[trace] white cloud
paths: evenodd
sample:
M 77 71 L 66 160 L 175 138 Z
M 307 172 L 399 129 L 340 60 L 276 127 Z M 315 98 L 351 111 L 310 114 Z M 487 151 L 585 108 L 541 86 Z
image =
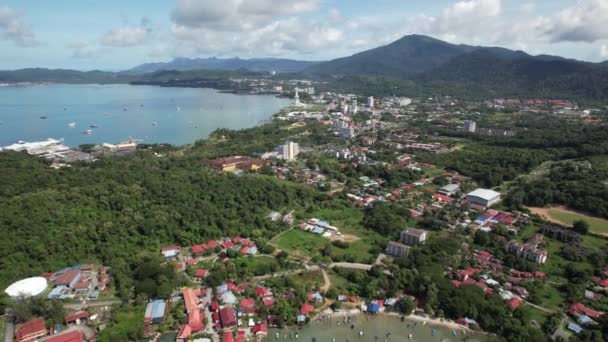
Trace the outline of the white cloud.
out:
M 99 48 L 96 44 L 92 44 L 88 42 L 77 42 L 79 43 L 68 44 L 68 48 L 72 50 L 72 57 L 74 58 L 85 59 L 92 58 L 97 56 L 99 52 Z
M 102 37 L 101 42 L 103 45 L 115 47 L 129 47 L 142 45 L 146 40 L 150 31 L 146 28 L 138 26 L 125 26 L 123 27 L 114 28 L 109 31 Z
M 552 20 L 546 31 L 547 35 L 552 42 L 560 42 L 564 41 L 577 42 L 594 42 L 599 40 L 608 38 L 608 0 L 578 0 L 575 5 L 564 9 L 557 14 Z
M 608 59 L 608 45 L 602 45 L 600 48 L 600 57 L 604 59 Z
M 34 34 L 29 26 L 23 20 L 23 14 L 20 12 L 8 6 L 0 6 L 0 39 L 3 39 L 11 41 L 16 45 L 22 47 L 29 47 L 39 45 L 39 43 L 36 39 Z

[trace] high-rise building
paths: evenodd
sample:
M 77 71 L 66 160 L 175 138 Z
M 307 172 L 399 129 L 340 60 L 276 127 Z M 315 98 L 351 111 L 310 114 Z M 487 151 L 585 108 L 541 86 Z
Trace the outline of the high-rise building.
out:
M 357 100 L 353 100 L 352 107 L 352 114 L 356 114 L 358 111 L 358 109 Z
M 294 100 L 294 106 L 301 106 L 301 104 L 299 96 L 298 90 L 296 87 L 295 91 Z
M 476 131 L 476 122 L 474 121 L 473 121 L 468 120 L 464 121 L 464 132 L 467 133 L 475 133 Z
M 409 254 L 410 247 L 404 244 L 398 242 L 390 241 L 385 249 L 385 253 L 390 256 L 397 257 L 402 257 L 407 256 L 408 252 Z
M 417 229 L 407 229 L 403 231 L 402 231 L 400 235 L 400 241 L 405 244 L 410 245 L 416 245 L 421 244 L 425 242 L 427 236 L 427 232 L 423 230 Z
M 368 106 L 369 108 L 373 108 L 375 107 L 375 103 L 373 95 L 372 97 L 371 95 L 368 99 Z
M 402 97 L 400 98 L 399 99 L 399 105 L 403 107 L 405 107 L 411 104 L 412 102 L 412 100 L 410 98 Z
M 299 153 L 299 144 L 294 142 L 290 141 L 283 145 L 282 145 L 278 148 L 278 152 L 280 157 L 286 160 L 294 160 L 297 156 Z

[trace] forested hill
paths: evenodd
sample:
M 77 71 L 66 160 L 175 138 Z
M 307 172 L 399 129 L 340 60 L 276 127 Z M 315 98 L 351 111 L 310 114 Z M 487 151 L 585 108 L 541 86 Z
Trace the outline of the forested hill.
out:
M 415 81 L 426 85 L 441 84 L 445 87 L 460 87 L 464 86 L 489 96 L 496 94 L 503 96 L 527 96 L 531 95 L 539 97 L 579 98 L 599 100 L 608 100 L 608 68 L 595 64 L 562 59 L 556 60 L 540 60 L 536 58 L 526 57 L 511 59 L 502 58 L 489 51 L 479 50 L 455 58 L 446 64 L 416 77 Z
M 96 163 L 57 170 L 50 169 L 45 161 L 19 153 L 0 152 L 0 216 L 3 220 L 0 229 L 0 289 L 21 277 L 35 275 L 90 261 L 99 261 L 112 267 L 119 294 L 122 298 L 128 298 L 132 283 L 131 270 L 139 255 L 146 251 L 157 252 L 162 245 L 178 244 L 185 246 L 224 236 L 242 234 L 256 239 L 260 245 L 281 229 L 265 218 L 269 211 L 292 207 L 304 207 L 314 201 L 317 192 L 308 187 L 284 182 L 266 176 L 248 175 L 240 177 L 208 171 L 201 164 L 199 158 L 190 157 L 158 158 L 150 152 L 139 151 L 137 156 L 101 160 Z
M 272 58 L 256 58 L 252 59 L 230 58 L 225 59 L 212 57 L 213 58 L 177 58 L 171 61 L 164 63 L 149 63 L 140 65 L 126 71 L 132 73 L 150 73 L 165 70 L 176 70 L 180 71 L 199 70 L 224 70 L 233 71 L 243 69 L 260 72 L 268 72 L 275 71 L 280 73 L 287 72 L 298 72 L 319 62 Z

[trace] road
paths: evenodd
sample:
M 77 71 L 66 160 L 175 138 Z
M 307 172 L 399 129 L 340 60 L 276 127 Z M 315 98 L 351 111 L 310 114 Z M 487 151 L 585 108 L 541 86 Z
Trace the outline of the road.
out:
M 5 316 L 5 329 L 4 334 L 5 332 L 4 338 L 4 342 L 13 342 L 15 332 L 14 317 L 11 315 L 13 314 L 9 314 Z
M 119 300 L 108 300 L 110 301 L 91 302 L 72 304 L 65 304 L 63 307 L 67 309 L 74 310 L 80 310 L 85 309 L 91 307 L 98 307 L 107 306 L 120 305 L 122 302 Z

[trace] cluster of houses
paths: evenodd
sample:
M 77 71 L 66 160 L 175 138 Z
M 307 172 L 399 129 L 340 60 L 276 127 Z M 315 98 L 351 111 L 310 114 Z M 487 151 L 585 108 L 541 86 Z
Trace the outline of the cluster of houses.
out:
M 63 269 L 53 273 L 45 273 L 41 275 L 54 286 L 47 296 L 50 299 L 97 299 L 106 291 L 110 281 L 109 272 L 109 267 L 91 264 L 80 265 Z
M 95 341 L 95 336 L 85 336 L 81 331 L 73 329 L 67 329 L 63 332 L 59 329 L 54 328 L 47 329 L 45 322 L 42 318 L 37 318 L 26 322 L 17 326 L 15 332 L 15 340 L 18 342 L 84 342 L 86 337 L 86 341 Z
M 325 237 L 330 238 L 335 235 L 342 235 L 337 228 L 329 224 L 329 222 L 321 220 L 314 218 L 312 218 L 307 221 L 300 224 L 299 228 L 305 231 L 320 235 Z

